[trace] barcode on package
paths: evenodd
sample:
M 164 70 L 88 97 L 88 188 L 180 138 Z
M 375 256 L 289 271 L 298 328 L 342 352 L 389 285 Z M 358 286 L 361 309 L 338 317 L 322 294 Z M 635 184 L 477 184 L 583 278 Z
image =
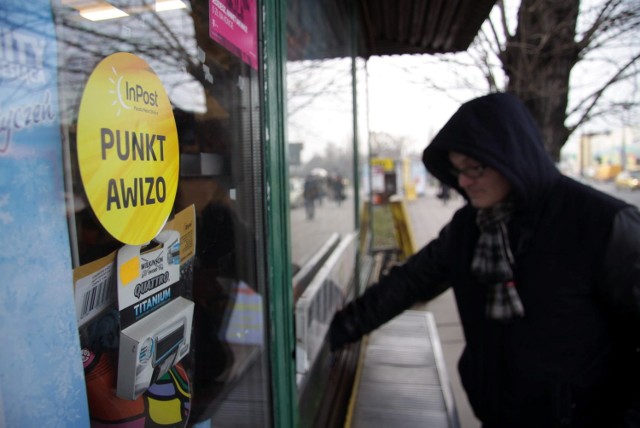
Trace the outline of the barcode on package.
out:
M 78 325 L 80 326 L 91 320 L 103 310 L 111 305 L 115 303 L 115 279 L 113 275 L 113 265 L 111 263 L 93 274 L 80 279 L 76 282 L 75 297 L 76 308 Z

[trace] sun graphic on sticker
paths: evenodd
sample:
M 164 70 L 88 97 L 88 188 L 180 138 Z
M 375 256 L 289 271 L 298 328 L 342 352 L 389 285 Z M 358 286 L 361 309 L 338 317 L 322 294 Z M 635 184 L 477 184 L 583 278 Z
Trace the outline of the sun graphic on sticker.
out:
M 114 85 L 114 89 L 109 90 L 109 94 L 115 94 L 116 98 L 112 103 L 112 106 L 116 106 L 118 103 L 123 109 L 127 110 L 131 109 L 131 106 L 127 105 L 123 99 L 120 89 L 122 80 L 124 76 L 119 76 L 117 70 L 113 66 L 111 67 L 114 77 L 110 77 L 108 80 Z M 119 117 L 122 111 L 119 106 L 115 115 Z

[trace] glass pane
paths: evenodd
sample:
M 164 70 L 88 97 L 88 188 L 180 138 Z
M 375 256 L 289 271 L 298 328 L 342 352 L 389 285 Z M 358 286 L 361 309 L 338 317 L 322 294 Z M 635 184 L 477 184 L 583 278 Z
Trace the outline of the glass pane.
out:
M 355 229 L 353 146 L 354 139 L 353 80 L 349 17 L 349 1 L 330 5 L 307 1 L 294 1 L 289 4 L 289 44 L 287 70 L 288 132 L 290 159 L 290 185 L 292 253 L 294 273 L 305 265 L 336 233 L 343 236 Z
M 368 108 L 369 104 L 368 97 L 369 93 L 368 89 L 367 62 L 361 58 L 356 58 L 356 64 L 357 104 L 358 108 L 357 115 L 357 129 L 358 155 L 357 162 L 358 166 L 359 216 L 360 239 L 359 244 L 361 250 L 360 255 L 362 259 L 369 257 L 370 251 L 370 245 L 372 237 L 371 228 L 371 218 L 370 191 L 371 187 L 370 178 L 370 170 L 369 166 L 370 162 Z M 355 290 L 356 295 L 366 288 L 367 275 L 361 277 L 361 282 Z M 364 260 L 361 260 L 361 266 L 365 265 Z
M 215 427 L 270 426 L 270 393 L 265 334 L 266 308 L 264 275 L 262 153 L 257 42 L 257 21 L 259 6 L 255 0 L 236 1 L 180 0 L 133 0 L 87 1 L 61 0 L 54 4 L 59 45 L 59 67 L 64 145 L 66 156 L 70 236 L 75 268 L 100 259 L 124 246 L 105 227 L 88 199 L 87 184 L 83 185 L 78 147 L 85 141 L 77 135 L 79 111 L 114 108 L 114 114 L 134 115 L 128 96 L 147 103 L 151 121 L 160 96 L 154 91 L 132 85 L 123 92 L 118 89 L 129 83 L 120 80 L 127 66 L 139 60 L 148 65 L 168 96 L 176 126 L 180 160 L 175 201 L 171 209 L 171 217 L 193 207 L 195 222 L 195 255 L 189 263 L 180 266 L 183 294 L 195 303 L 190 353 L 179 362 L 190 381 L 191 402 L 182 406 L 182 418 L 189 412 L 188 425 L 204 421 Z M 118 150 L 118 155 L 151 162 L 165 154 L 158 145 L 144 145 L 136 152 L 133 137 L 135 130 L 120 129 L 102 139 L 103 160 L 107 150 Z M 131 54 L 104 73 L 114 72 L 108 81 L 114 86 L 86 104 L 86 91 L 94 70 L 106 59 L 121 51 Z M 161 364 L 182 338 L 181 332 L 169 331 L 156 343 L 154 363 Z M 153 418 L 163 418 L 170 404 L 146 393 L 144 413 Z M 106 204 L 124 203 L 137 189 L 115 186 Z M 100 419 L 97 409 L 108 397 L 104 394 L 89 404 L 94 420 Z M 153 196 L 163 198 L 163 184 L 157 181 Z M 101 351 L 113 353 L 117 344 L 100 344 Z M 164 356 L 157 355 L 160 348 L 166 350 Z
M 287 133 L 290 157 L 290 220 L 291 228 L 294 299 L 296 303 L 297 337 L 296 367 L 298 376 L 298 403 L 301 426 L 330 426 L 341 417 L 342 407 L 335 399 L 344 385 L 337 381 L 339 366 L 331 364 L 325 337 L 331 318 L 357 280 L 355 227 L 356 223 L 357 183 L 354 154 L 355 145 L 354 76 L 354 25 L 352 12 L 357 6 L 354 1 L 332 2 L 319 2 L 312 0 L 292 0 L 288 2 L 287 31 Z

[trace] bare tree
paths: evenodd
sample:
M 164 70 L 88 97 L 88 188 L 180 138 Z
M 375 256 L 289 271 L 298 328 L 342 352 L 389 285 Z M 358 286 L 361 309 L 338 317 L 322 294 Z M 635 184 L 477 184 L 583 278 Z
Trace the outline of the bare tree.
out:
M 403 154 L 404 150 L 407 145 L 407 137 L 394 135 L 384 132 L 372 132 L 370 136 L 371 153 L 375 157 L 386 157 L 399 159 Z
M 507 81 L 505 90 L 520 96 L 540 125 L 547 150 L 554 159 L 559 160 L 561 149 L 571 134 L 582 124 L 606 112 L 618 111 L 621 106 L 635 102 L 631 93 L 626 100 L 613 100 L 605 96 L 620 82 L 638 77 L 637 62 L 640 57 L 640 43 L 634 40 L 640 33 L 640 3 L 636 0 L 606 0 L 588 8 L 586 0 L 582 9 L 580 0 L 522 0 L 518 12 L 516 33 L 509 33 L 503 1 L 498 3 L 501 19 L 488 22 Z M 572 69 L 582 60 L 607 61 L 607 76 L 587 92 L 581 91 L 570 106 L 570 96 L 577 92 L 570 85 Z M 583 28 L 578 27 L 579 13 L 583 14 Z M 613 52 L 623 46 L 627 52 Z
M 560 151 L 569 138 L 578 128 L 605 116 L 615 117 L 632 115 L 640 103 L 636 89 L 640 69 L 640 0 L 499 0 L 469 50 L 464 53 L 425 57 L 427 63 L 434 66 L 443 62 L 447 64 L 449 72 L 455 76 L 454 83 L 434 80 L 429 75 L 420 82 L 433 90 L 440 90 L 455 97 L 459 89 L 481 93 L 504 91 L 513 93 L 523 100 L 540 125 L 548 152 L 557 161 L 560 156 Z M 407 76 L 415 80 L 416 69 L 407 70 Z

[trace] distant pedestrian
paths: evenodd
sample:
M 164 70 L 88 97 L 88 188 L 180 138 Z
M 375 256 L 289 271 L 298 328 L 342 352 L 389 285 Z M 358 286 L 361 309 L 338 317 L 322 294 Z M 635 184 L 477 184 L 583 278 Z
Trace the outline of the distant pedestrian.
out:
M 333 179 L 332 185 L 333 189 L 334 200 L 336 201 L 338 206 L 340 206 L 342 202 L 345 198 L 344 189 L 344 180 L 342 176 L 338 173 Z
M 318 178 L 312 175 L 308 175 L 305 180 L 303 193 L 305 210 L 307 219 L 310 220 L 314 219 L 315 215 L 315 209 L 316 201 L 319 196 L 319 185 Z
M 397 266 L 334 316 L 329 333 L 332 351 L 358 339 L 417 303 L 432 299 L 452 286 L 467 344 L 457 366 L 470 403 L 483 428 L 612 427 L 640 427 L 640 214 L 637 208 L 562 175 L 545 151 L 539 130 L 525 106 L 510 94 L 491 94 L 463 104 L 424 151 L 423 159 L 428 171 L 442 182 L 457 189 L 467 202 L 441 231 L 439 236 L 401 265 Z
M 448 202 L 450 198 L 450 188 L 447 184 L 443 183 L 441 183 L 440 188 L 440 190 L 438 194 L 438 198 L 442 201 L 443 205 L 447 205 Z

